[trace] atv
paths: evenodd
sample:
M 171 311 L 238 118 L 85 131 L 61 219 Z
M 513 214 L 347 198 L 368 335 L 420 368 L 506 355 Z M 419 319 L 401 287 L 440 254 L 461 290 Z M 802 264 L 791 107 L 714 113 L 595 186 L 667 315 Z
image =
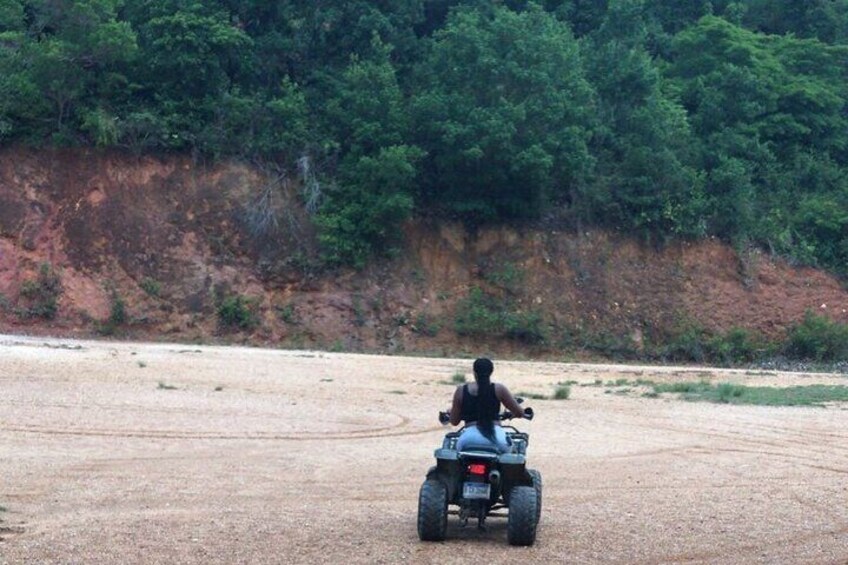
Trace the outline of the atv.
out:
M 526 468 L 526 451 L 530 437 L 512 426 L 503 426 L 511 447 L 510 452 L 502 453 L 490 442 L 466 446 L 462 452 L 456 449 L 457 442 L 465 427 L 458 430 L 446 434 L 441 448 L 435 450 L 437 465 L 429 469 L 419 494 L 417 525 L 419 537 L 422 541 L 442 541 L 446 538 L 448 515 L 458 515 L 461 526 L 466 527 L 469 518 L 477 518 L 478 529 L 485 529 L 485 520 L 489 517 L 508 518 L 507 534 L 510 545 L 528 546 L 534 543 L 541 513 L 542 493 L 542 480 L 539 471 Z M 440 412 L 439 419 L 443 425 L 449 421 L 447 412 Z M 512 413 L 503 412 L 498 416 L 501 421 L 512 419 Z M 525 417 L 532 420 L 533 408 L 525 408 Z M 459 508 L 449 510 L 449 504 Z M 498 511 L 507 510 L 507 514 Z

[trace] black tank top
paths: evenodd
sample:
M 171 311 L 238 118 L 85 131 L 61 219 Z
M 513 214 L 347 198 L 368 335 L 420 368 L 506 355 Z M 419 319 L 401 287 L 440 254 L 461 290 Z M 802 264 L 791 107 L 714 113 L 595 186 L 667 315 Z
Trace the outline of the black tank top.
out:
M 467 423 L 477 421 L 480 417 L 479 407 L 481 402 L 480 395 L 480 388 L 478 384 L 478 395 L 472 395 L 469 391 L 468 384 L 463 385 L 462 400 L 461 419 Z M 490 400 L 484 408 L 482 415 L 488 419 L 496 420 L 499 413 L 501 404 L 495 393 L 494 384 L 489 384 L 492 390 Z

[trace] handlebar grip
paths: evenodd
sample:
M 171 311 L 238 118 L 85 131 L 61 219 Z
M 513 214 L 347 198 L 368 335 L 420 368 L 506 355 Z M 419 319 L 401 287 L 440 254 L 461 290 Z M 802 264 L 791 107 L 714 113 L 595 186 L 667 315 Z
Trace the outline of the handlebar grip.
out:
M 530 420 L 534 419 L 534 412 L 532 408 L 528 407 L 524 409 L 524 415 L 525 419 Z
M 448 424 L 450 421 L 450 415 L 445 411 L 440 411 L 439 414 L 439 422 L 444 425 Z

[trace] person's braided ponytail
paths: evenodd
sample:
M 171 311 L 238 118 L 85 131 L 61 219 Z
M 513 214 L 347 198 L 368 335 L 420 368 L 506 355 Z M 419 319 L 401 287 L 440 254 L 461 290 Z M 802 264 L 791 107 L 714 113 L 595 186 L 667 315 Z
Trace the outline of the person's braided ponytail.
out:
M 494 368 L 492 361 L 486 358 L 480 358 L 474 361 L 473 368 L 475 377 L 478 387 L 478 403 L 477 426 L 483 436 L 491 441 L 495 442 L 494 425 L 494 418 L 497 414 L 492 414 L 490 408 L 496 401 L 495 390 L 490 378 Z

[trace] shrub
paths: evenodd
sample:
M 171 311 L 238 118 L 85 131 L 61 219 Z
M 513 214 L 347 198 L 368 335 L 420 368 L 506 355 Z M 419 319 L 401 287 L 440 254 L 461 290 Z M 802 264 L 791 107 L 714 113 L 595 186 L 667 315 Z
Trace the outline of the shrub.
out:
M 431 337 L 436 336 L 441 328 L 441 324 L 430 316 L 422 312 L 417 315 L 411 327 L 412 330 L 419 334 Z
M 841 361 L 848 360 L 848 325 L 833 321 L 826 317 L 817 315 L 808 310 L 805 314 L 803 321 L 795 325 L 790 329 L 784 347 L 784 353 L 791 358 L 821 361 Z
M 114 335 L 119 326 L 125 324 L 128 320 L 128 315 L 126 309 L 126 304 L 122 297 L 114 290 L 112 292 L 112 299 L 109 317 L 106 320 L 96 323 L 95 329 L 100 335 L 109 336 Z
M 761 337 L 746 329 L 734 327 L 723 334 L 717 335 L 708 341 L 709 358 L 723 365 L 731 365 L 743 363 L 749 363 L 763 356 L 768 352 L 769 348 Z
M 639 356 L 638 349 L 636 345 L 628 334 L 614 334 L 605 330 L 594 331 L 580 328 L 566 330 L 561 341 L 562 346 L 566 348 L 573 347 L 595 352 L 613 359 L 633 359 Z
M 126 323 L 128 317 L 126 309 L 126 304 L 122 297 L 117 292 L 113 294 L 109 319 L 109 323 L 114 326 L 118 326 Z
M 20 295 L 27 304 L 21 308 L 17 309 L 17 314 L 23 318 L 31 318 L 38 317 L 46 319 L 54 319 L 58 309 L 58 298 L 62 291 L 62 287 L 60 277 L 48 263 L 43 263 L 40 268 L 37 279 L 24 281 L 21 287 Z
M 689 361 L 700 363 L 706 361 L 709 350 L 708 343 L 708 337 L 704 329 L 695 324 L 687 324 L 678 328 L 669 336 L 663 342 L 655 351 L 655 355 L 665 361 L 685 362 Z
M 485 272 L 483 276 L 486 281 L 494 285 L 513 293 L 517 293 L 523 285 L 525 277 L 525 272 L 513 263 L 507 262 L 492 270 Z
M 141 281 L 140 286 L 144 292 L 153 297 L 159 297 L 161 290 L 161 283 L 151 278 L 147 277 Z
M 502 316 L 493 299 L 487 295 L 478 287 L 473 287 L 470 291 L 468 296 L 457 304 L 455 319 L 455 330 L 460 335 L 498 335 L 502 330 Z
M 553 397 L 556 400 L 567 400 L 570 396 L 570 386 L 563 384 L 559 384 L 555 390 Z
M 507 337 L 529 344 L 536 344 L 545 342 L 547 339 L 547 334 L 544 326 L 542 317 L 539 312 L 519 312 L 507 313 L 504 317 L 504 332 Z
M 525 312 L 515 310 L 513 303 L 509 300 L 499 299 L 485 293 L 478 287 L 473 287 L 466 298 L 460 301 L 457 305 L 455 317 L 455 330 L 460 335 L 505 337 L 530 344 L 542 343 L 548 338 L 541 313 L 533 311 Z
M 298 324 L 298 318 L 293 304 L 287 304 L 283 306 L 277 306 L 276 309 L 281 320 L 288 324 Z
M 235 328 L 243 330 L 247 330 L 256 326 L 258 322 L 257 318 L 254 312 L 254 305 L 252 300 L 241 295 L 231 295 L 222 299 L 217 309 L 218 319 L 221 326 L 229 328 Z

